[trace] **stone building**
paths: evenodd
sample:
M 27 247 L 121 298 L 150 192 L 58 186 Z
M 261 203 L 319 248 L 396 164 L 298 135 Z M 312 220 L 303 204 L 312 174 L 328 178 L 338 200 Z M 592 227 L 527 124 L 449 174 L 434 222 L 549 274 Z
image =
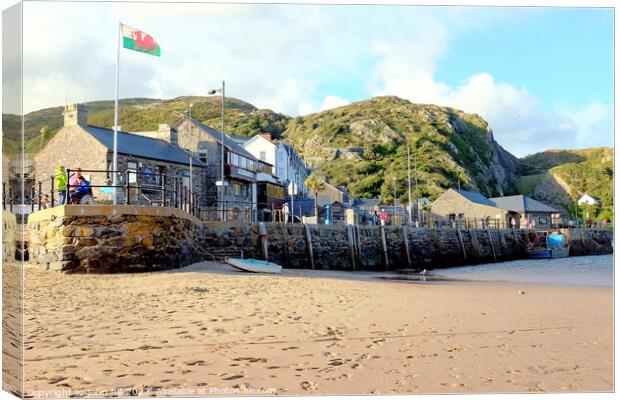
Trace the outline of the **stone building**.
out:
M 326 182 L 325 182 L 323 190 L 317 193 L 316 200 L 318 206 L 324 206 L 335 202 L 339 202 L 343 204 L 348 207 L 353 205 L 354 199 L 348 192 L 345 188 L 341 187 L 337 187 Z
M 448 189 L 431 204 L 431 213 L 434 219 L 440 219 L 457 222 L 476 221 L 483 226 L 490 221 L 494 224 L 497 220 L 500 226 L 510 227 L 514 218 L 517 227 L 527 228 L 532 222 L 535 228 L 545 229 L 551 227 L 553 219 L 559 217 L 559 211 L 553 208 L 528 197 L 522 195 L 491 198 L 487 198 L 479 193 L 453 189 Z M 481 223 L 478 221 L 486 221 Z
M 508 217 L 509 211 L 504 209 L 499 208 L 491 201 L 479 193 L 456 189 L 448 189 L 433 202 L 431 206 L 431 213 L 435 219 L 446 219 L 452 221 L 477 220 L 483 220 L 487 219 L 500 220 L 508 224 L 512 215 Z
M 236 216 L 240 213 L 247 217 L 250 213 L 255 216 L 257 199 L 256 176 L 258 169 L 257 159 L 228 135 L 224 135 L 224 179 L 227 184 L 224 190 L 224 207 L 231 210 Z M 222 133 L 199 122 L 192 118 L 184 117 L 171 126 L 170 135 L 170 141 L 195 155 L 207 166 L 209 186 L 215 188 L 215 183 L 221 179 Z M 218 205 L 219 199 L 218 189 L 209 193 L 209 204 L 213 206 Z
M 132 203 L 150 204 L 161 204 L 163 179 L 167 180 L 167 188 L 171 189 L 175 180 L 184 187 L 199 194 L 204 198 L 208 188 L 208 183 L 205 164 L 182 149 L 166 141 L 119 131 L 117 144 L 118 158 L 119 184 L 123 184 L 128 180 L 130 185 L 140 185 L 142 189 L 132 189 L 129 194 Z M 93 170 L 101 172 L 84 172 L 84 176 L 91 181 L 91 185 L 110 185 L 112 181 L 113 143 L 113 130 L 87 125 L 87 111 L 83 105 L 75 104 L 66 107 L 64 114 L 64 125 L 35 157 L 35 175 L 37 181 L 43 181 L 42 191 L 48 191 L 51 184 L 50 177 L 54 175 L 57 167 L 61 165 L 69 169 Z M 111 188 L 92 188 L 97 201 L 112 200 Z M 119 201 L 124 201 L 126 193 L 120 189 Z
M 553 222 L 557 222 L 560 217 L 560 211 L 552 207 L 524 195 L 516 195 L 512 196 L 498 197 L 488 199 L 498 207 L 503 209 L 510 210 L 510 213 L 516 214 L 516 219 L 517 227 L 526 228 L 532 222 L 536 228 L 546 229 L 544 228 L 550 228 Z

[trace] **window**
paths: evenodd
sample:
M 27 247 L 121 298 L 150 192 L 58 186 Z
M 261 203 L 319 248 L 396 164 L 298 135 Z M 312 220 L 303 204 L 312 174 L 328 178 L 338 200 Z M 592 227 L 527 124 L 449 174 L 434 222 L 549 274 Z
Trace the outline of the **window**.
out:
M 231 164 L 237 166 L 239 166 L 239 156 L 237 154 L 233 153 L 231 153 Z
M 129 161 L 127 164 L 128 176 L 128 182 L 131 183 L 136 183 L 137 181 L 137 175 L 138 163 L 133 161 Z
M 240 196 L 241 194 L 241 185 L 234 183 L 233 186 L 233 194 L 236 196 Z
M 183 169 L 182 172 L 182 178 L 183 186 L 189 188 L 190 186 L 190 173 L 189 169 Z
M 208 154 L 208 150 L 205 148 L 201 149 L 199 149 L 198 156 L 198 157 L 203 163 L 207 163 Z
M 261 161 L 266 161 L 266 152 L 264 151 L 260 151 L 260 155 L 259 157 Z

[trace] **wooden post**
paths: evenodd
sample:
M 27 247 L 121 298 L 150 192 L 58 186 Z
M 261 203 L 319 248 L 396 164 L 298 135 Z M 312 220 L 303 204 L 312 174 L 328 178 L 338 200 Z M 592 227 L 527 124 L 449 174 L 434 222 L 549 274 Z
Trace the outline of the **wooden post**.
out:
M 352 270 L 356 270 L 355 252 L 354 245 L 353 226 L 348 224 L 347 223 L 346 228 L 348 243 L 349 252 Z
M 478 243 L 476 235 L 476 230 L 474 229 L 469 229 L 468 232 L 470 237 L 470 241 L 476 257 L 480 257 L 481 255 L 480 249 Z
M 315 268 L 315 264 L 314 260 L 312 242 L 311 233 L 309 225 L 305 224 L 304 225 L 305 231 L 308 250 L 309 255 L 311 263 L 311 266 L 314 271 Z
M 461 228 L 457 228 L 456 231 L 457 231 L 457 235 L 459 240 L 463 255 L 465 262 L 467 259 L 467 255 L 462 236 L 460 229 Z
M 500 240 L 502 248 L 503 249 L 505 250 L 507 246 L 504 231 L 505 230 L 501 230 L 497 232 L 500 236 Z
M 268 245 L 267 230 L 265 225 L 263 222 L 259 222 L 259 237 L 262 249 L 263 256 L 266 262 L 267 260 L 268 262 Z
M 380 229 L 381 237 L 385 264 L 386 268 L 389 267 L 389 258 L 388 253 L 386 236 L 385 231 L 385 227 L 383 221 L 381 222 Z
M 405 244 L 405 249 L 408 266 L 410 269 L 412 266 L 409 247 L 408 234 L 407 230 L 408 228 L 406 224 L 402 227 L 404 246 Z
M 497 258 L 495 249 L 491 233 L 489 228 L 487 226 L 487 233 L 490 243 L 493 255 L 494 261 L 497 261 Z
M 582 254 L 584 255 L 586 254 L 585 239 L 584 241 L 583 229 L 578 228 L 580 233 L 580 237 L 582 248 Z
M 362 260 L 361 238 L 359 227 L 358 225 L 354 225 L 355 233 L 355 241 L 357 260 L 357 264 L 360 268 L 358 269 L 361 269 L 363 265 Z

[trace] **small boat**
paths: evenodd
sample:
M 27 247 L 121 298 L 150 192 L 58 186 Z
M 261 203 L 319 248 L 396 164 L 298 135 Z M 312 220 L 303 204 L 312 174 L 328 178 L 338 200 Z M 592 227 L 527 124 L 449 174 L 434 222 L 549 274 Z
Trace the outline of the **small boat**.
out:
M 528 258 L 533 259 L 562 258 L 569 257 L 570 247 L 563 234 L 559 233 L 547 234 L 544 243 L 538 243 L 538 238 L 536 235 L 536 239 L 532 245 L 532 246 L 525 250 Z
M 225 260 L 227 264 L 234 268 L 244 271 L 248 272 L 261 273 L 282 273 L 282 268 L 280 265 L 266 261 L 253 259 L 227 258 Z

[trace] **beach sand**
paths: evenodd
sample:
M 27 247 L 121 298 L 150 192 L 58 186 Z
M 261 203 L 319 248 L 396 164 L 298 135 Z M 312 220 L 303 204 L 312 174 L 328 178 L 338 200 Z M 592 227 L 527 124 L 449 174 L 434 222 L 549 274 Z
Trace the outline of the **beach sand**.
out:
M 208 262 L 173 271 L 130 275 L 68 275 L 27 267 L 25 283 L 25 392 L 29 396 L 179 395 L 350 394 L 613 391 L 613 292 L 611 288 L 550 286 L 484 282 L 433 282 L 417 283 L 376 279 L 381 274 L 288 270 L 282 275 L 259 275 L 236 272 L 221 264 Z

